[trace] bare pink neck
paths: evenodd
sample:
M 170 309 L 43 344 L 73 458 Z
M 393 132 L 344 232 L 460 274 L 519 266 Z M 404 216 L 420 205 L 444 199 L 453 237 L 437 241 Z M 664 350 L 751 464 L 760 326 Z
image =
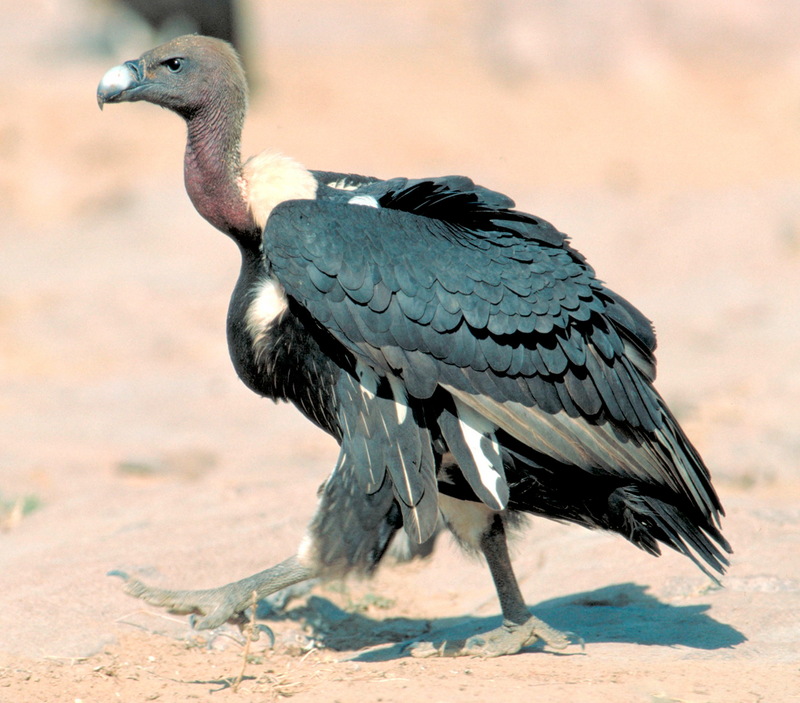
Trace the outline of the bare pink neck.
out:
M 229 116 L 224 110 L 208 110 L 187 120 L 188 134 L 184 165 L 184 175 L 186 188 L 192 202 L 199 213 L 216 228 L 242 243 L 257 233 L 258 228 L 253 219 L 242 188 L 240 145 L 241 124 L 243 116 Z

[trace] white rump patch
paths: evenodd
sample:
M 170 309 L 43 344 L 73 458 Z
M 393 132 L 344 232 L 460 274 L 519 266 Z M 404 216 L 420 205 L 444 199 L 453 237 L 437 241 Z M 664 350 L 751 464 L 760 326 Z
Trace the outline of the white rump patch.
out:
M 246 327 L 254 343 L 258 343 L 265 335 L 267 331 L 288 307 L 288 300 L 282 287 L 274 278 L 268 278 L 260 283 L 256 293 L 247 309 L 245 316 Z
M 500 458 L 500 448 L 494 433 L 497 427 L 473 409 L 454 397 L 460 428 L 466 444 L 476 465 L 481 483 L 496 500 L 499 505 L 505 505 L 505 501 L 500 498 L 500 488 L 504 480 L 494 467 L 492 459 L 487 456 L 481 445 L 485 442 L 489 442 L 493 452 Z
M 366 195 L 356 195 L 348 200 L 348 204 L 365 206 L 369 207 L 378 208 L 380 207 L 377 199 L 372 196 Z
M 255 222 L 263 229 L 273 209 L 280 203 L 288 200 L 316 198 L 318 184 L 315 177 L 299 163 L 288 157 L 276 153 L 264 152 L 250 158 L 243 166 L 241 188 L 245 199 L 248 203 Z

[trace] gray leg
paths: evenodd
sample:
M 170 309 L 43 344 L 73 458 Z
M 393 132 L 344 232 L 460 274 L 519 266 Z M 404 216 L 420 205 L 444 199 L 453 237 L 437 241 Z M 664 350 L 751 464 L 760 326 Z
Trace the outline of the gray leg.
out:
M 477 635 L 466 641 L 463 654 L 483 656 L 498 656 L 515 653 L 539 640 L 554 649 L 565 649 L 572 641 L 567 634 L 556 630 L 530 613 L 526 606 L 513 570 L 508 551 L 504 527 L 500 517 L 496 516 L 493 524 L 481 539 L 481 548 L 485 557 L 496 588 L 504 620 L 501 627 L 482 635 Z
M 247 621 L 243 614 L 253 601 L 253 591 L 258 600 L 285 588 L 316 577 L 339 577 L 354 569 L 369 573 L 379 562 L 389 541 L 397 529 L 391 484 L 367 496 L 360 487 L 350 464 L 340 462 L 338 468 L 321 487 L 318 509 L 298 550 L 297 554 L 271 568 L 227 585 L 214 589 L 173 591 L 149 586 L 123 572 L 110 572 L 125 581 L 124 592 L 156 606 L 166 608 L 173 612 L 203 615 L 193 625 L 198 629 L 213 629 L 228 621 L 241 625 Z
M 279 590 L 316 576 L 316 572 L 311 568 L 302 564 L 296 555 L 271 568 L 227 585 L 213 589 L 173 591 L 149 586 L 123 572 L 113 570 L 110 575 L 119 576 L 125 580 L 124 592 L 156 606 L 167 608 L 172 612 L 198 614 L 204 616 L 193 625 L 198 629 L 213 629 L 228 621 L 241 625 L 245 620 L 243 613 L 252 603 L 254 590 L 258 600 Z
M 418 643 L 411 648 L 411 655 L 417 657 L 442 656 L 474 656 L 493 657 L 516 653 L 539 640 L 553 649 L 565 649 L 572 641 L 570 635 L 556 630 L 531 614 L 527 609 L 511 565 L 502 518 L 495 514 L 480 538 L 479 547 L 485 557 L 496 588 L 503 616 L 503 624 L 495 630 L 463 640 L 442 641 L 435 643 Z

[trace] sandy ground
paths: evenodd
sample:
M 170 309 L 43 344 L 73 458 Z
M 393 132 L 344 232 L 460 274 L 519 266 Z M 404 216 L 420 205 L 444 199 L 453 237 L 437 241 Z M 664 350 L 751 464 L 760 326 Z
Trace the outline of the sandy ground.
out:
M 778 702 L 800 700 L 800 323 L 800 77 L 793 61 L 749 65 L 709 61 L 643 62 L 634 72 L 554 73 L 506 80 L 472 41 L 482 18 L 475 2 L 405 3 L 273 2 L 256 20 L 269 28 L 255 58 L 261 79 L 244 142 L 247 153 L 270 145 L 316 168 L 414 176 L 459 172 L 513 195 L 520 207 L 545 217 L 570 234 L 602 277 L 655 320 L 660 336 L 660 389 L 707 460 L 728 513 L 723 527 L 736 552 L 721 590 L 677 554 L 653 559 L 617 538 L 538 520 L 514 544 L 516 569 L 530 607 L 553 625 L 579 633 L 587 645 L 557 654 L 534 650 L 499 660 L 417 660 L 406 657 L 397 643 L 457 624 L 475 632 L 497 624 L 498 608 L 487 571 L 444 539 L 425 563 L 386 566 L 372 582 L 318 585 L 277 612 L 262 612 L 277 636 L 271 651 L 263 637 L 246 651 L 229 630 L 200 636 L 182 619 L 143 606 L 123 595 L 108 569 L 125 568 L 157 584 L 178 587 L 216 586 L 273 564 L 292 553 L 315 506 L 315 489 L 335 461 L 336 447 L 290 408 L 258 399 L 238 383 L 227 359 L 223 319 L 237 264 L 235 248 L 196 216 L 182 189 L 183 126 L 174 116 L 143 104 L 96 110 L 94 88 L 105 69 L 150 45 L 109 57 L 91 48 L 100 27 L 89 4 L 79 12 L 61 2 L 2 3 L 0 81 L 0 544 L 0 701 L 266 701 L 292 695 L 297 701 L 515 701 Z

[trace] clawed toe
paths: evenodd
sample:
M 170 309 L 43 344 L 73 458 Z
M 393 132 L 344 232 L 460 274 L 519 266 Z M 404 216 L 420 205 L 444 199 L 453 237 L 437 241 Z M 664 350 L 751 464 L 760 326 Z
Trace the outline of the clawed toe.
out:
M 529 638 L 528 644 L 531 644 L 537 640 L 541 640 L 547 647 L 557 650 L 562 650 L 573 644 L 579 644 L 582 650 L 584 647 L 584 640 L 573 632 L 557 630 L 546 623 L 532 616 L 531 619 L 521 625 L 517 626 L 522 633 L 527 633 Z
M 562 646 L 548 642 L 547 645 L 554 649 L 565 649 L 572 644 L 580 647 L 581 651 L 585 651 L 586 647 L 584 638 L 577 634 L 571 631 L 564 631 L 560 633 L 566 641 Z
M 297 557 L 292 557 L 276 565 L 251 576 L 218 588 L 203 590 L 170 590 L 152 587 L 120 570 L 112 570 L 108 574 L 124 580 L 124 592 L 155 606 L 165 608 L 171 612 L 191 615 L 190 623 L 194 629 L 201 630 L 215 629 L 228 622 L 235 624 L 242 630 L 250 626 L 251 620 L 244 614 L 250 607 L 254 613 L 257 600 L 316 576 L 315 572 L 299 562 Z M 248 636 L 252 639 L 258 639 L 259 632 L 266 632 L 273 646 L 275 641 L 274 635 L 268 627 L 259 625 L 250 630 Z
M 108 573 L 124 580 L 123 589 L 125 593 L 155 606 L 165 608 L 172 613 L 192 615 L 191 623 L 194 628 L 200 630 L 215 629 L 227 622 L 231 622 L 241 627 L 249 621 L 243 614 L 249 603 L 240 603 L 234 592 L 227 588 L 191 591 L 173 591 L 150 586 L 122 571 L 115 570 Z
M 422 658 L 439 656 L 450 657 L 466 656 L 485 657 L 495 657 L 518 653 L 523 649 L 539 641 L 551 649 L 562 650 L 573 644 L 578 644 L 584 649 L 584 640 L 572 632 L 561 632 L 551 627 L 532 615 L 530 619 L 521 624 L 505 623 L 500 627 L 485 633 L 464 639 L 445 639 L 435 642 L 414 642 L 406 648 L 411 657 Z
M 273 648 L 276 641 L 275 635 L 272 629 L 266 625 L 262 624 L 256 624 L 252 627 L 252 620 L 243 613 L 239 613 L 229 618 L 225 622 L 236 625 L 243 637 L 236 640 L 243 644 L 246 641 L 244 637 L 252 641 L 259 641 L 262 633 L 266 635 L 269 640 L 269 647 Z M 209 624 L 208 618 L 198 619 L 196 614 L 190 614 L 188 621 L 190 627 L 195 630 L 202 630 L 217 629 L 220 625 Z
M 120 570 L 112 570 L 107 575 L 115 576 L 123 579 L 125 593 L 157 606 L 167 608 L 170 612 L 189 615 L 188 621 L 191 628 L 197 630 L 214 630 L 227 623 L 236 624 L 242 633 L 251 626 L 251 619 L 245 614 L 248 604 L 233 605 L 234 599 L 229 589 L 215 589 L 207 591 L 171 591 L 148 586 L 138 579 Z M 258 625 L 249 630 L 248 637 L 254 641 L 258 640 L 262 632 L 267 634 L 270 641 L 270 646 L 274 646 L 275 636 L 271 629 L 264 625 Z

